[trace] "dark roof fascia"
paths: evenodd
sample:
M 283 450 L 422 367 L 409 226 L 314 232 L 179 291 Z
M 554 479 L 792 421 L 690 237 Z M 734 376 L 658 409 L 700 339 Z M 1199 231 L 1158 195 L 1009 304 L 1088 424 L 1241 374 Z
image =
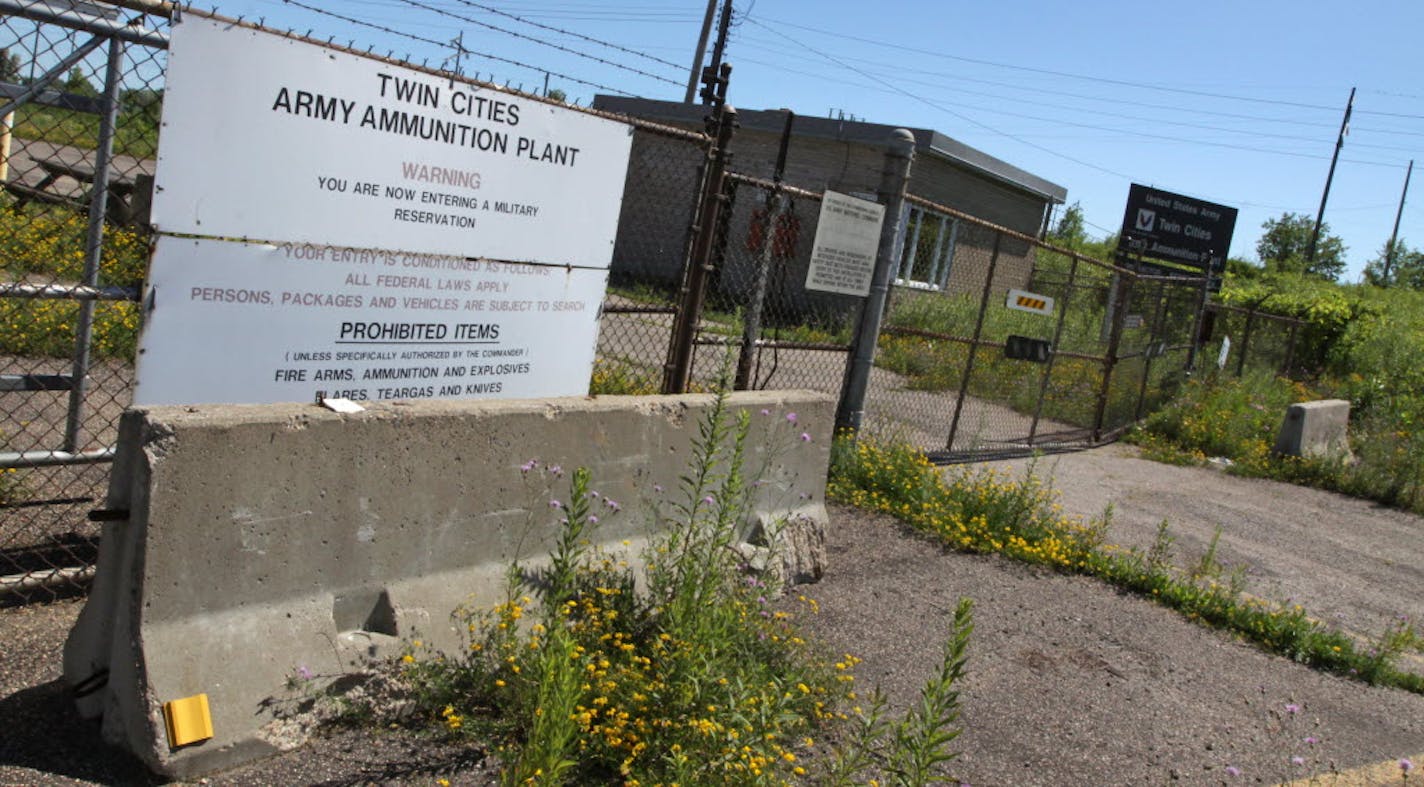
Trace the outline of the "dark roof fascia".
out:
M 1034 175 L 931 129 L 909 129 L 915 138 L 917 151 L 929 153 L 1020 190 L 1042 197 L 1055 204 L 1064 204 L 1067 194 L 1066 188 Z M 702 124 L 709 111 L 704 105 L 599 94 L 595 97 L 593 106 L 598 109 L 616 113 L 677 123 Z M 899 126 L 805 115 L 797 115 L 794 128 L 796 135 L 854 142 L 870 145 L 883 145 Z M 738 109 L 740 127 L 761 132 L 780 133 L 785 124 L 785 110 L 742 110 Z

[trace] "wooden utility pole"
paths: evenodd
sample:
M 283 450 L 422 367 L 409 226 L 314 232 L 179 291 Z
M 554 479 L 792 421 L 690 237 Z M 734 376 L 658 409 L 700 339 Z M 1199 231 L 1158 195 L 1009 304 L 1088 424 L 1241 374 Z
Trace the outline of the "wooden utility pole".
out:
M 1395 256 L 1399 227 L 1412 174 L 1413 160 L 1410 160 L 1391 236 L 1386 251 L 1385 264 L 1382 279 L 1387 283 L 1389 282 Z
M 701 76 L 702 65 L 713 20 L 716 12 L 717 0 L 708 0 L 708 3 L 691 67 L 685 95 L 684 103 L 691 104 L 696 96 L 696 89 Z
M 1352 110 L 1356 90 L 1352 87 L 1345 111 L 1332 158 L 1317 217 L 1307 251 L 1307 263 L 1312 265 L 1315 261 L 1317 246 L 1329 193 L 1340 151 L 1343 146 L 1344 138 L 1348 132 L 1348 126 Z

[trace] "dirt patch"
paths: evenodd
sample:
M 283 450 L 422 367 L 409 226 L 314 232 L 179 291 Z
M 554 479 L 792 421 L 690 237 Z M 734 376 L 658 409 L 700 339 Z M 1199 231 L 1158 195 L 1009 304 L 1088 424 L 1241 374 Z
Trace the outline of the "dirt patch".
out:
M 1225 783 L 1228 766 L 1241 770 L 1243 780 L 1270 782 L 1408 756 L 1424 748 L 1424 697 L 1329 677 L 1209 631 L 1143 599 L 1127 596 L 1089 578 L 1065 576 L 992 557 L 952 554 L 908 532 L 889 518 L 835 507 L 829 541 L 830 571 L 821 583 L 804 589 L 821 607 L 809 625 L 832 653 L 851 652 L 863 659 L 858 684 L 883 688 L 897 714 L 914 701 L 921 683 L 934 672 L 957 598 L 965 595 L 977 601 L 969 676 L 963 687 L 963 734 L 953 774 L 974 785 Z M 74 601 L 0 610 L 0 628 L 6 643 L 0 662 L 0 784 L 100 784 L 141 782 L 144 773 L 131 760 L 100 745 L 96 727 L 75 717 L 58 676 L 61 643 L 80 606 Z M 372 731 L 335 734 L 292 753 L 219 775 L 207 782 L 214 785 L 305 784 L 429 784 L 438 777 L 473 786 L 492 783 L 492 766 L 481 746 L 441 746 L 410 734 Z
M 1213 469 L 1172 466 L 1144 460 L 1133 446 L 1115 445 L 1037 460 L 1034 470 L 1061 491 L 1065 511 L 1085 516 L 1099 515 L 1110 502 L 1114 506 L 1113 525 L 1107 540 L 1126 546 L 1149 548 L 1163 519 L 1174 537 L 1175 563 L 1187 567 L 1199 560 L 1219 526 L 1218 560 L 1246 569 L 1248 591 L 1272 600 L 1302 604 L 1313 617 L 1360 635 L 1377 636 L 1400 615 L 1424 622 L 1424 542 L 1424 518 L 1366 501 L 1278 482 L 1235 477 Z M 1031 459 L 990 464 L 1021 475 Z

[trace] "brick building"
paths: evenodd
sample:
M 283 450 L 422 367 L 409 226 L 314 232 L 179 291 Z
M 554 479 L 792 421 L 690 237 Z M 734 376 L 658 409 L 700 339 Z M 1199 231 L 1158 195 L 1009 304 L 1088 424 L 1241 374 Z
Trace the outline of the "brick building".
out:
M 1042 235 L 1056 206 L 1064 203 L 1067 189 L 930 129 L 909 128 L 917 144 L 909 191 L 914 195 L 1030 236 Z M 697 151 L 685 146 L 676 148 L 653 136 L 637 135 L 634 142 L 621 222 L 637 224 L 620 233 L 611 269 L 615 277 L 673 284 L 679 275 L 695 190 L 693 166 L 669 166 L 669 157 L 696 158 Z M 881 173 L 886 142 L 898 126 L 797 115 L 792 126 L 784 183 L 813 191 L 831 190 L 874 199 Z M 992 235 L 942 214 L 912 206 L 908 208 L 905 243 L 896 281 L 899 285 L 952 292 L 978 291 L 983 285 Z M 723 294 L 738 292 L 764 233 L 765 196 L 760 190 L 743 186 L 735 194 L 718 284 Z M 772 177 L 787 117 L 786 110 L 739 110 L 740 125 L 733 139 L 730 171 L 762 178 Z M 703 129 L 706 106 L 617 96 L 598 95 L 594 108 L 691 129 Z M 794 218 L 777 233 L 777 256 L 782 258 L 786 282 L 803 281 L 812 242 L 818 204 L 793 204 Z M 1026 285 L 1034 263 L 1028 243 L 1011 240 L 1003 244 L 994 279 L 996 288 Z M 844 296 L 809 293 L 793 285 L 781 297 L 797 312 L 823 305 L 840 310 Z

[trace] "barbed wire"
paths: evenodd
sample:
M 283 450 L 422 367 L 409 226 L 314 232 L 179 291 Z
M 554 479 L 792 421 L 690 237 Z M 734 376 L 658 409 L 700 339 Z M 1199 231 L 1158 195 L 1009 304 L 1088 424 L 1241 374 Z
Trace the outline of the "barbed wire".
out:
M 353 17 L 305 3 L 300 0 L 282 0 L 283 3 L 355 25 L 375 30 L 421 43 L 432 45 L 442 49 L 451 48 L 451 44 Z M 597 89 L 627 96 L 637 95 L 625 90 L 565 74 L 535 65 L 512 59 L 468 49 L 461 46 L 459 50 L 476 56 L 543 73 L 565 80 Z

